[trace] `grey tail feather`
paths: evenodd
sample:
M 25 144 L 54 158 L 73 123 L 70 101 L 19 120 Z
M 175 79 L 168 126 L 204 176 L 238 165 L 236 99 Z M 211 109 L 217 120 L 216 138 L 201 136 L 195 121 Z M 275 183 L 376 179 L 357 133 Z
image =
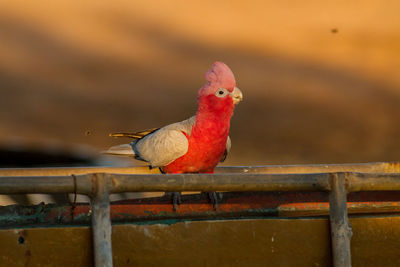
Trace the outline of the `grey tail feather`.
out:
M 135 155 L 135 154 L 130 144 L 122 144 L 124 145 L 119 145 L 111 147 L 107 150 L 106 151 L 102 151 L 103 154 L 113 155 L 128 156 L 134 157 Z

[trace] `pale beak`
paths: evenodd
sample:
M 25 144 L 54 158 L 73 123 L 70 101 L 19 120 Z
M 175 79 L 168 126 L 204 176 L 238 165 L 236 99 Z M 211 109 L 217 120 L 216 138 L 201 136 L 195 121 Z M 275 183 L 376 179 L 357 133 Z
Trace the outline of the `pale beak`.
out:
M 241 100 L 242 102 L 243 96 L 243 95 L 240 89 L 236 87 L 234 87 L 234 90 L 230 94 L 233 100 L 233 102 L 236 106 Z

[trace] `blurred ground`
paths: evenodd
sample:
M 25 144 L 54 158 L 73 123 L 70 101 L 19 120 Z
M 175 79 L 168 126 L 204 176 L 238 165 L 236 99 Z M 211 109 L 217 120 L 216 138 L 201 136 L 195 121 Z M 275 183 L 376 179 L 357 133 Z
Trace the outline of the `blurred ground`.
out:
M 187 118 L 196 112 L 196 92 L 204 83 L 204 73 L 214 61 L 219 60 L 229 64 L 236 76 L 238 87 L 244 92 L 244 100 L 236 109 L 231 128 L 232 152 L 226 163 L 244 165 L 310 163 L 336 163 L 399 160 L 400 156 L 400 35 L 400 2 L 371 0 L 322 2 L 316 1 L 193 1 L 189 3 L 182 1 L 121 1 L 105 2 L 81 1 L 74 3 L 67 1 L 46 2 L 16 1 L 1 2 L 0 14 L 0 145 L 17 144 L 21 142 L 38 145 L 51 143 L 66 148 L 79 144 L 91 146 L 99 151 L 124 141 L 108 138 L 108 132 L 131 131 L 161 126 Z

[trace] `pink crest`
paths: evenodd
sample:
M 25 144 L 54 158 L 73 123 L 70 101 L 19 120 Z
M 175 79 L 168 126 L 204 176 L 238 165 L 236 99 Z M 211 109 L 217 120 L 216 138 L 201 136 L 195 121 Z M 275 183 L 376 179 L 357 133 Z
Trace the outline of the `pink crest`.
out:
M 210 82 L 212 86 L 213 85 L 216 85 L 217 87 L 221 87 L 225 88 L 231 92 L 236 85 L 235 78 L 232 72 L 228 66 L 224 63 L 218 61 L 213 64 L 211 69 L 206 72 L 205 76 L 206 80 Z

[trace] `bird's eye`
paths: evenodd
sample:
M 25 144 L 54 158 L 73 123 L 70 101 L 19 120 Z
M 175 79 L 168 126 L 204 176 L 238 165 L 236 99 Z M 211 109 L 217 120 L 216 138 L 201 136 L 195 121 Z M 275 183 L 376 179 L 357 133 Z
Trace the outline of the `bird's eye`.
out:
M 228 92 L 225 88 L 221 88 L 217 90 L 215 94 L 217 97 L 223 97 L 227 95 L 228 93 Z

